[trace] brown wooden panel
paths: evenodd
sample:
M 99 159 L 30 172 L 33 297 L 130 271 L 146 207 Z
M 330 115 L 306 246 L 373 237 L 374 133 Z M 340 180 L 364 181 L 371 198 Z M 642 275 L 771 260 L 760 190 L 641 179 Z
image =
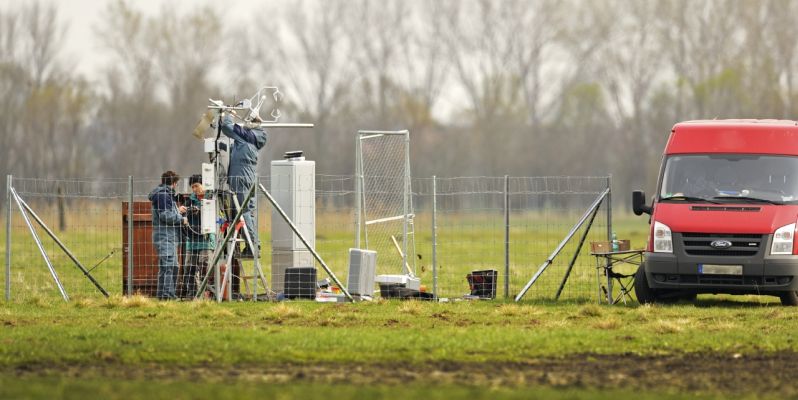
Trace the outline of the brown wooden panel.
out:
M 148 296 L 155 296 L 157 291 L 158 261 L 158 256 L 152 241 L 152 226 L 151 203 L 147 201 L 135 201 L 133 205 L 133 292 Z M 123 293 L 128 294 L 127 288 L 128 274 L 128 202 L 122 202 L 122 208 L 123 250 L 122 254 L 123 260 L 122 277 Z M 238 259 L 233 260 L 233 294 L 240 294 L 240 282 L 241 266 Z M 183 255 L 180 248 L 178 254 L 178 263 L 182 266 Z

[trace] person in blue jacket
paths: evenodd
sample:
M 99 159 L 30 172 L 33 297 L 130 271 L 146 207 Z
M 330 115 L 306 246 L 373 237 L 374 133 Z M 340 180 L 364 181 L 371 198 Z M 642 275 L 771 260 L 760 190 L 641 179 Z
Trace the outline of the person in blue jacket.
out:
M 256 177 L 259 150 L 263 148 L 267 141 L 267 133 L 256 124 L 251 127 L 247 127 L 233 123 L 231 115 L 225 115 L 222 120 L 221 129 L 222 133 L 233 140 L 228 171 L 228 181 L 230 188 L 235 194 L 239 203 L 244 210 L 243 217 L 254 245 L 260 246 L 254 222 L 253 213 L 255 206 L 255 196 L 246 204 L 242 204 L 252 185 L 257 184 Z M 252 256 L 252 249 L 247 248 L 242 255 L 247 256 Z M 256 118 L 252 122 L 259 123 L 260 119 Z
M 163 173 L 161 179 L 161 184 L 151 191 L 148 197 L 152 204 L 152 239 L 158 255 L 158 276 L 156 298 L 161 299 L 176 299 L 176 283 L 178 272 L 178 258 L 177 254 L 181 233 L 181 227 L 187 224 L 187 219 L 182 215 L 186 213 L 186 207 L 177 205 L 175 201 L 175 190 L 179 177 L 176 173 L 170 170 Z

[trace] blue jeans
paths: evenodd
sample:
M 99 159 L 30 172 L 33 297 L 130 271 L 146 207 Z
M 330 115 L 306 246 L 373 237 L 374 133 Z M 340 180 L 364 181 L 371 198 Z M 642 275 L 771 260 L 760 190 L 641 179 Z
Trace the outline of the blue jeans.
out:
M 158 265 L 159 269 L 158 274 L 156 298 L 160 299 L 176 299 L 176 284 L 178 272 L 177 245 L 177 241 L 167 235 L 157 232 L 157 228 L 153 235 L 153 241 L 158 254 Z
M 256 206 L 255 205 L 255 200 L 257 197 L 257 188 L 255 193 L 247 204 L 243 203 L 247 196 L 249 189 L 256 183 L 250 182 L 245 178 L 237 177 L 232 177 L 230 181 L 231 190 L 235 193 L 238 202 L 244 210 L 242 216 L 244 220 L 251 239 L 252 239 L 253 245 L 259 246 L 259 240 L 257 231 L 255 228 L 254 214 Z M 241 239 L 244 239 L 244 232 L 240 232 Z M 233 214 L 237 213 L 236 209 Z

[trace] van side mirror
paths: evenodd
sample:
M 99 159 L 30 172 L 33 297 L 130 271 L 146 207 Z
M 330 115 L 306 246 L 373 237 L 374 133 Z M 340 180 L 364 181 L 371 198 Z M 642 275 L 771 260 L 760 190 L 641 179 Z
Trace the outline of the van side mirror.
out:
M 653 207 L 646 205 L 646 197 L 644 191 L 632 191 L 632 202 L 633 210 L 634 214 L 639 216 L 645 213 L 651 215 Z

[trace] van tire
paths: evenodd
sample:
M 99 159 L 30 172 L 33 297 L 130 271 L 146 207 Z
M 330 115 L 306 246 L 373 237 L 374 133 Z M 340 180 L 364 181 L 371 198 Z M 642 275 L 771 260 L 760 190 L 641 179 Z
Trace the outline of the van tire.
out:
M 635 275 L 634 286 L 635 292 L 637 299 L 640 304 L 649 304 L 654 303 L 657 299 L 654 290 L 649 287 L 643 265 L 640 265 Z
M 798 306 L 798 291 L 788 291 L 782 293 L 779 295 L 781 302 L 783 306 Z

